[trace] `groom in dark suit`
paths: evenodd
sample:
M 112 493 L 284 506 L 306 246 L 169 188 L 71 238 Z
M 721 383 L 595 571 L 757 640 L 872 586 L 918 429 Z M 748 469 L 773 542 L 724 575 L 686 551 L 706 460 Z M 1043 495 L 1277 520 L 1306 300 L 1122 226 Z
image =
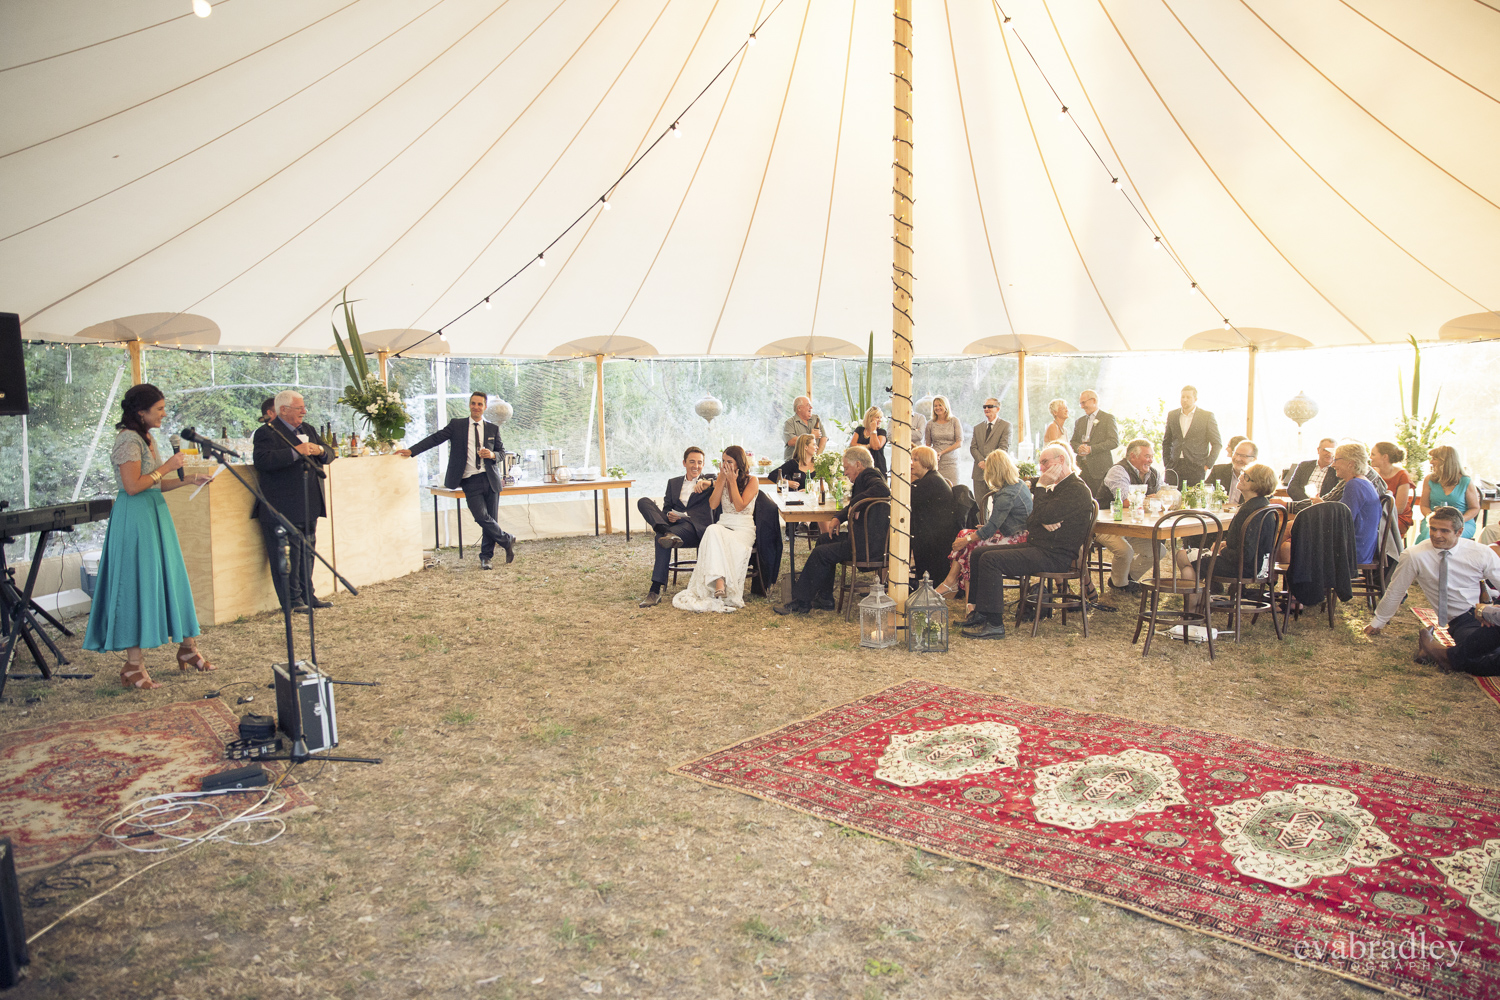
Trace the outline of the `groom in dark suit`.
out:
M 402 457 L 412 457 L 445 442 L 450 445 L 444 485 L 449 490 L 462 488 L 471 514 L 483 533 L 480 554 L 480 569 L 489 570 L 496 543 L 506 551 L 506 563 L 513 562 L 515 537 L 498 526 L 498 500 L 503 484 L 502 474 L 504 450 L 497 425 L 483 419 L 489 398 L 485 392 L 475 391 L 469 398 L 469 418 L 455 418 L 444 427 L 409 448 L 396 451 Z
M 311 576 L 317 519 L 326 515 L 322 477 L 311 469 L 308 459 L 320 468 L 335 460 L 334 451 L 323 443 L 312 424 L 303 423 L 307 411 L 302 395 L 287 389 L 273 398 L 276 415 L 257 429 L 253 437 L 253 463 L 258 475 L 261 495 L 307 538 L 307 547 L 296 537 L 284 539 L 278 536 L 279 524 L 257 499 L 250 516 L 260 524 L 279 601 L 298 613 L 331 605 L 315 597 Z M 288 572 L 282 572 L 281 545 L 289 546 Z
M 715 519 L 715 512 L 710 504 L 714 475 L 703 476 L 704 452 L 695 445 L 685 451 L 683 458 L 684 476 L 669 479 L 661 507 L 648 497 L 638 500 L 638 510 L 658 537 L 650 591 L 640 602 L 640 608 L 650 608 L 660 603 L 673 550 L 683 546 L 696 547 L 709 526 Z
M 1167 469 L 1176 472 L 1179 487 L 1202 483 L 1213 464 L 1222 443 L 1214 414 L 1197 407 L 1197 389 L 1192 386 L 1183 386 L 1180 399 L 1181 407 L 1167 414 L 1162 449 L 1163 462 Z

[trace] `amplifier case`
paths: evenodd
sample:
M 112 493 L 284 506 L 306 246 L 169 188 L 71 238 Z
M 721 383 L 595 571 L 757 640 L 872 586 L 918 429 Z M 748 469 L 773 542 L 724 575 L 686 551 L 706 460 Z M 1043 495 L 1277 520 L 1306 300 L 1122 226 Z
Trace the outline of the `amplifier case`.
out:
M 295 685 L 284 662 L 274 665 L 277 712 L 277 729 L 291 737 L 297 706 L 300 704 L 304 741 L 309 752 L 328 750 L 338 745 L 337 723 L 331 682 L 307 661 L 297 661 Z

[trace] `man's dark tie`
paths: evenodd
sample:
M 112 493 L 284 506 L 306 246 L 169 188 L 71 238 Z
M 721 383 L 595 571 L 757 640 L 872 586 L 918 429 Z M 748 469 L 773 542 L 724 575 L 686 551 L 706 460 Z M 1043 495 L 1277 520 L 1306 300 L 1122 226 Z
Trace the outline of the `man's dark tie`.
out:
M 479 454 L 482 444 L 480 432 L 480 424 L 474 423 L 475 453 L 475 465 L 476 469 L 483 470 L 483 460 Z
M 1440 550 L 1440 565 L 1438 575 L 1438 597 L 1436 610 L 1438 627 L 1446 628 L 1449 622 L 1448 605 L 1448 566 L 1449 550 Z

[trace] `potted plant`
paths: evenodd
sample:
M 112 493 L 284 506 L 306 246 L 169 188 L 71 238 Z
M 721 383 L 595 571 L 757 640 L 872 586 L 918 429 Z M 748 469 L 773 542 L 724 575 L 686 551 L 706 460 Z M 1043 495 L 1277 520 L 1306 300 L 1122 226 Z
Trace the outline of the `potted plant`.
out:
M 331 324 L 336 343 L 350 380 L 338 402 L 350 406 L 367 425 L 369 438 L 377 444 L 377 450 L 389 451 L 393 444 L 404 437 L 408 417 L 398 393 L 377 375 L 370 374 L 366 361 L 364 349 L 358 332 L 353 310 L 345 289 L 341 301 L 348 342 L 341 337 L 336 324 Z

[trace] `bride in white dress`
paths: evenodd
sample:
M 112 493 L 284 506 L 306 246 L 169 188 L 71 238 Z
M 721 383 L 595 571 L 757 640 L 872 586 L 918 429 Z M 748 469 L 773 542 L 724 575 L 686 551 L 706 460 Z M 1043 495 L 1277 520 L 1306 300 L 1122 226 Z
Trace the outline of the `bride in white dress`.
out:
M 754 508 L 759 487 L 757 478 L 750 473 L 747 458 L 741 446 L 733 445 L 724 450 L 710 500 L 710 507 L 721 510 L 719 520 L 708 528 L 698 544 L 696 564 L 687 587 L 673 596 L 674 608 L 700 612 L 732 612 L 744 606 L 743 592 L 750 555 L 755 543 Z

